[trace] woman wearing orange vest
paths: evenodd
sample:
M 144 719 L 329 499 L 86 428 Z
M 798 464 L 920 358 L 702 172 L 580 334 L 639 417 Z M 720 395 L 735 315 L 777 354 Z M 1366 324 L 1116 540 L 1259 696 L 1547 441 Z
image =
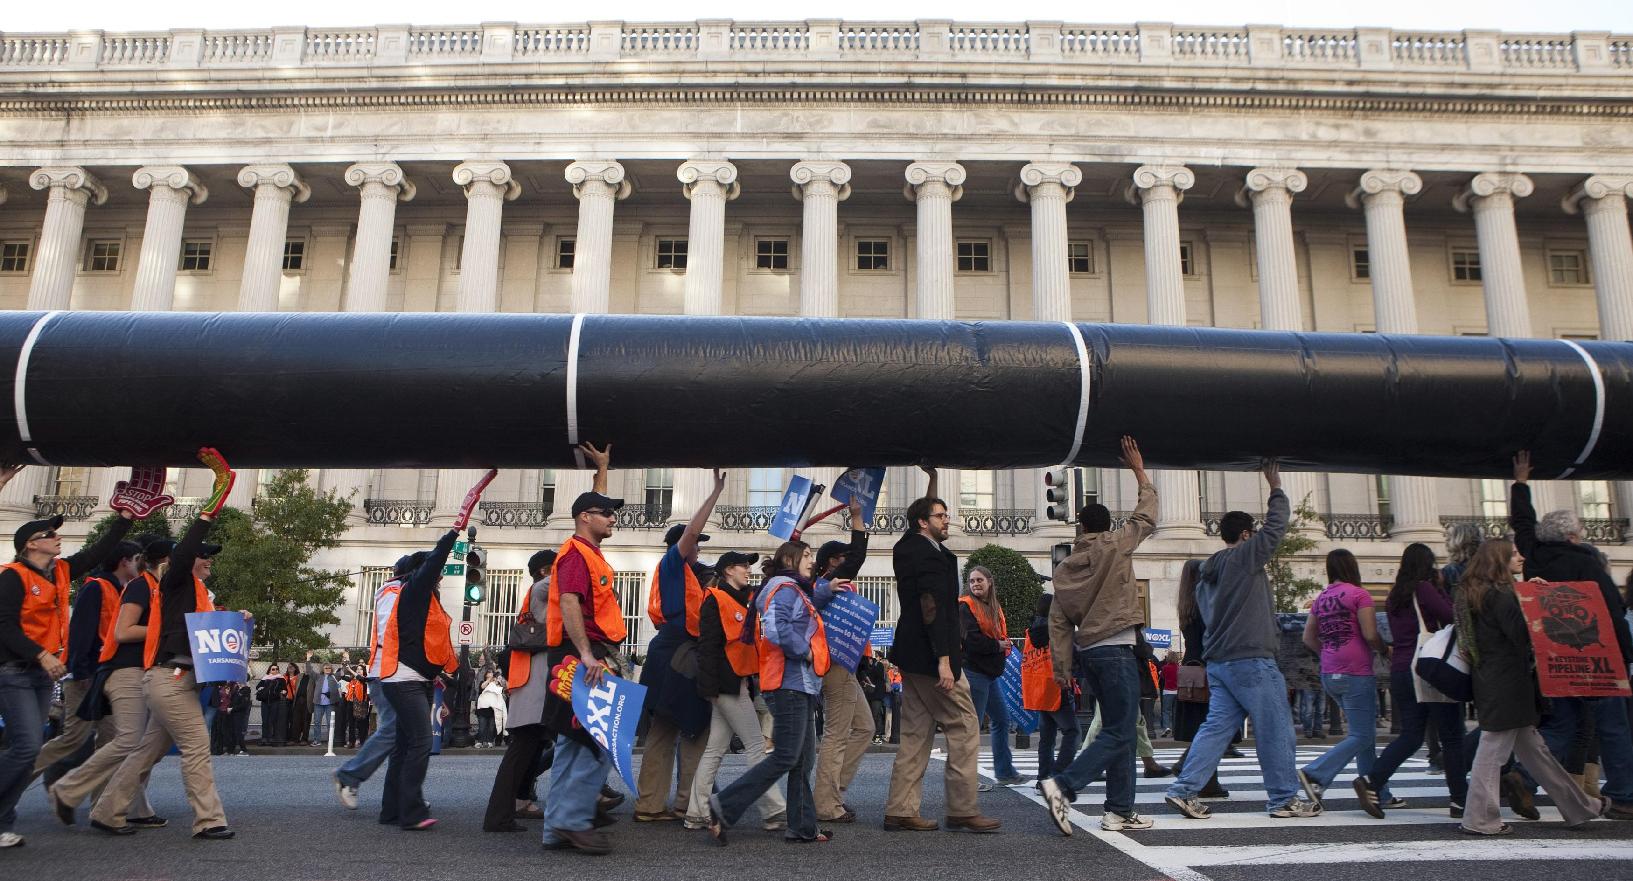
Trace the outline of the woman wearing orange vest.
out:
M 709 827 L 708 796 L 714 786 L 722 759 L 728 753 L 733 734 L 741 740 L 749 765 L 758 764 L 765 756 L 764 737 L 754 702 L 759 661 L 754 636 L 754 618 L 750 611 L 754 593 L 749 583 L 752 564 L 759 562 L 759 555 L 727 551 L 717 561 L 712 571 L 719 574 L 716 586 L 709 588 L 701 606 L 697 688 L 698 695 L 712 704 L 712 714 L 706 746 L 694 775 L 685 826 L 693 830 Z M 763 823 L 769 831 L 786 825 L 786 801 L 774 785 L 758 801 Z
M 1077 719 L 1078 687 L 1074 679 L 1071 689 L 1063 689 L 1054 679 L 1049 639 L 1049 616 L 1054 596 L 1046 593 L 1038 598 L 1033 618 L 1027 631 L 1022 655 L 1022 687 L 1024 708 L 1039 712 L 1038 781 L 1047 779 L 1065 770 L 1075 758 L 1082 734 L 1081 726 Z M 1054 749 L 1058 735 L 1059 750 Z
M 536 803 L 536 780 L 552 764 L 553 752 L 549 729 L 544 723 L 545 700 L 549 689 L 549 657 L 546 651 L 530 652 L 511 650 L 505 680 L 509 691 L 505 730 L 510 735 L 505 752 L 496 773 L 483 823 L 484 832 L 520 831 L 517 819 L 542 819 L 542 812 Z M 528 572 L 535 578 L 514 627 L 541 627 L 547 616 L 550 571 L 558 555 L 555 550 L 541 550 L 528 560 Z
M 784 840 L 795 842 L 828 841 L 833 832 L 818 828 L 811 778 L 816 752 L 815 711 L 820 699 L 821 679 L 831 667 L 824 625 L 811 599 L 814 552 L 802 541 L 788 541 L 762 566 L 767 578 L 753 604 L 758 616 L 758 654 L 761 688 L 773 717 L 773 752 L 709 800 L 711 834 L 716 845 L 725 846 L 727 830 L 782 777 L 787 776 L 787 827 Z
M 1013 646 L 1007 635 L 1007 622 L 997 595 L 997 587 L 990 569 L 976 564 L 967 573 L 965 593 L 959 598 L 964 667 L 978 719 L 991 722 L 991 739 L 994 767 L 999 785 L 1013 786 L 1026 782 L 1014 767 L 1010 735 L 1010 720 L 999 682 L 1005 672 L 1006 659 Z M 983 783 L 980 791 L 990 791 L 990 785 Z

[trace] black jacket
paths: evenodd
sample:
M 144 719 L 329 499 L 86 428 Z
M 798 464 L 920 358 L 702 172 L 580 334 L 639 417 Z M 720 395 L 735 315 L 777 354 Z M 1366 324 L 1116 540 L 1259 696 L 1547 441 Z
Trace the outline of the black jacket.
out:
M 723 694 L 733 696 L 739 693 L 743 679 L 734 672 L 725 654 L 725 635 L 720 618 L 719 602 L 712 591 L 704 595 L 699 614 L 699 637 L 696 647 L 698 666 L 696 685 L 698 695 L 707 700 Z M 722 582 L 718 585 L 746 608 L 745 615 L 750 616 L 754 613 L 751 605 L 754 592 L 752 588 L 736 589 Z M 750 695 L 756 693 L 755 680 L 750 676 Z M 744 623 L 752 633 L 752 620 Z
M 980 629 L 979 621 L 967 604 L 960 602 L 958 606 L 960 616 L 964 662 L 968 669 L 994 679 L 1003 676 L 1006 655 L 999 641 L 989 636 Z
M 1486 609 L 1473 611 L 1474 636 L 1480 662 L 1472 671 L 1475 704 L 1482 729 L 1489 731 L 1502 731 L 1535 726 L 1539 723 L 1541 698 L 1533 671 L 1532 647 L 1523 614 L 1513 590 L 1494 589 L 1488 593 Z
M 157 652 L 157 662 L 177 659 L 191 660 L 191 649 L 185 619 L 186 613 L 212 611 L 208 608 L 197 608 L 193 569 L 199 551 L 214 523 L 201 517 L 194 520 L 184 537 L 171 552 L 169 566 L 160 582 L 162 606 L 160 612 L 161 630 Z
M 935 677 L 939 675 L 939 657 L 948 657 L 954 679 L 961 676 L 962 654 L 958 607 L 960 584 L 956 554 L 916 531 L 910 531 L 893 546 L 892 559 L 900 612 L 889 657 L 904 673 Z M 927 618 L 920 598 L 928 598 L 931 612 Z
M 1512 488 L 1509 523 L 1514 532 L 1516 546 L 1525 559 L 1523 575 L 1527 579 L 1539 577 L 1551 582 L 1594 582 L 1598 584 L 1609 613 L 1624 664 L 1633 663 L 1633 638 L 1626 616 L 1626 607 L 1615 583 L 1590 547 L 1563 541 L 1542 541 L 1537 539 L 1535 531 L 1537 516 L 1532 503 L 1529 485 L 1515 483 Z
M 446 561 L 459 534 L 457 530 L 451 530 L 441 538 L 421 565 L 404 583 L 395 607 L 398 625 L 398 662 L 412 669 L 428 680 L 435 680 L 443 668 L 428 661 L 425 652 L 424 638 L 430 603 L 441 603 L 438 587 Z M 303 677 L 303 686 L 310 681 L 310 677 Z
M 869 702 L 882 700 L 886 692 L 887 686 L 887 678 L 883 663 L 869 655 L 864 655 L 858 668 L 857 675 L 865 697 Z

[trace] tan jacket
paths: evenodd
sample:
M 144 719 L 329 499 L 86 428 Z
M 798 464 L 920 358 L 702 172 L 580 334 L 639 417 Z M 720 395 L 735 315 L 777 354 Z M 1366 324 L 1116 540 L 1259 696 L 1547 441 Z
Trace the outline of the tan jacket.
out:
M 1049 619 L 1052 660 L 1057 677 L 1071 679 L 1073 649 L 1087 647 L 1127 629 L 1145 624 L 1146 612 L 1139 599 L 1132 563 L 1135 548 L 1156 529 L 1157 497 L 1154 486 L 1148 483 L 1140 485 L 1136 509 L 1121 528 L 1107 532 L 1085 535 L 1077 539 L 1069 556 L 1054 569 L 1052 576 L 1054 595 Z

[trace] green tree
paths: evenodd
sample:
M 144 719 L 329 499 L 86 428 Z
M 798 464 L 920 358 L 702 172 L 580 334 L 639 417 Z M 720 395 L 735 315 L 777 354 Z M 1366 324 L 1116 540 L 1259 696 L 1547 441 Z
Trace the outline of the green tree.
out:
M 1026 557 L 1015 550 L 994 544 L 988 544 L 972 552 L 966 559 L 963 571 L 966 580 L 971 567 L 982 564 L 992 571 L 1001 605 L 1007 622 L 1009 637 L 1020 638 L 1031 620 L 1038 599 L 1043 593 L 1042 583 Z
M 224 545 L 216 560 L 211 585 L 221 606 L 253 612 L 255 646 L 277 658 L 289 659 L 329 644 L 323 628 L 340 622 L 335 613 L 351 580 L 347 572 L 315 569 L 308 563 L 318 551 L 336 547 L 345 529 L 351 503 L 333 492 L 319 493 L 308 484 L 308 471 L 301 469 L 283 470 L 262 488 L 249 514 L 231 507 L 222 510 L 210 540 Z
M 1286 532 L 1266 565 L 1267 576 L 1272 587 L 1274 607 L 1276 612 L 1298 612 L 1303 600 L 1324 586 L 1318 579 L 1298 576 L 1292 565 L 1293 560 L 1315 548 L 1319 543 L 1301 531 L 1319 517 L 1310 504 L 1310 500 L 1307 495 L 1294 510 L 1292 519 Z

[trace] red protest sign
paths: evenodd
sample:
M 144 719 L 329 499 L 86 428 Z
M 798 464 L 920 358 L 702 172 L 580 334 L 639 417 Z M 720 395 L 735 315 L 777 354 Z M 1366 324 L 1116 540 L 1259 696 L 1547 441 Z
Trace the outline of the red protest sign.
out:
M 1537 673 L 1543 695 L 1549 697 L 1613 697 L 1633 694 L 1606 604 L 1598 584 L 1591 582 L 1539 583 L 1526 581 L 1516 583 L 1515 590 L 1527 622 L 1537 663 Z

